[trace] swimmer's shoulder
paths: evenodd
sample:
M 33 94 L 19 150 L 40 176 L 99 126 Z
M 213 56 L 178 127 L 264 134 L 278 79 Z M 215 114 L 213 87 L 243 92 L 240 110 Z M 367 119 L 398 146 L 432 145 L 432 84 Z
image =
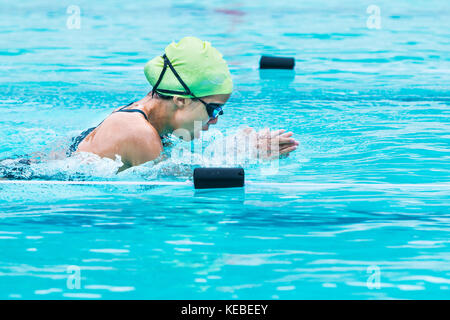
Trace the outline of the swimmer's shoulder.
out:
M 147 121 L 142 116 L 142 120 L 133 113 L 115 113 L 111 115 L 84 140 L 79 146 L 78 151 L 91 152 L 100 156 L 115 159 L 115 155 L 120 155 L 124 163 L 127 167 L 138 165 L 157 158 L 160 154 L 162 150 L 162 142 L 156 129 Z
M 163 149 L 161 139 L 156 129 L 149 123 L 147 121 L 143 122 L 140 121 L 135 123 L 127 123 L 124 129 L 122 126 L 118 149 L 124 163 L 129 165 L 134 166 L 156 159 L 160 154 Z

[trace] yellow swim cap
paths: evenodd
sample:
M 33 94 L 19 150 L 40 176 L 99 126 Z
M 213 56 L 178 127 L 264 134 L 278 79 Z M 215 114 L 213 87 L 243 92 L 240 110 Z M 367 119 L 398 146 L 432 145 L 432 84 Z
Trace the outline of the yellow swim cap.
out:
M 155 88 L 156 84 L 156 91 L 162 94 L 187 98 L 208 96 L 218 94 L 230 94 L 232 91 L 232 81 L 228 66 L 222 55 L 218 50 L 211 46 L 210 42 L 201 40 L 195 37 L 185 37 L 177 43 L 173 42 L 165 48 L 165 55 L 156 57 L 147 62 L 144 68 L 145 75 L 150 84 Z M 188 88 L 182 85 L 183 81 Z M 175 70 L 176 74 L 172 71 L 172 67 Z

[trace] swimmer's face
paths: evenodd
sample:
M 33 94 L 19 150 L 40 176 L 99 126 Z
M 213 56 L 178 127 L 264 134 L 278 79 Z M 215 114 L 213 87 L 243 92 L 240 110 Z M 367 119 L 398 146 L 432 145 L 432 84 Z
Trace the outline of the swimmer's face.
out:
M 209 117 L 205 106 L 201 101 L 184 98 L 174 97 L 174 101 L 176 108 L 174 119 L 174 129 L 178 131 L 175 134 L 184 140 L 189 141 L 196 138 L 199 138 L 201 131 L 207 131 L 210 125 L 216 125 L 220 116 L 214 119 Z M 213 103 L 223 105 L 226 103 L 230 96 L 230 94 L 222 94 L 218 95 L 213 95 L 200 98 L 207 103 Z

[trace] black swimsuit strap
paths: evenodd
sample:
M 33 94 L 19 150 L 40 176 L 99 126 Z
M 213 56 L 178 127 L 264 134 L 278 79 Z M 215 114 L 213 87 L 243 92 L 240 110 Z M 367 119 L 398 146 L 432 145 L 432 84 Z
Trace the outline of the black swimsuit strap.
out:
M 68 157 L 78 149 L 78 145 L 93 131 L 99 126 L 103 123 L 103 120 L 100 124 L 95 127 L 90 128 L 81 133 L 78 137 L 76 137 L 72 138 L 72 145 L 70 146 L 68 151 L 66 153 Z M 131 102 L 131 103 L 123 107 L 118 110 L 112 112 L 138 112 L 142 114 L 147 121 L 148 121 L 148 117 L 147 116 L 142 110 L 136 109 L 123 109 L 133 104 L 135 102 Z M 164 142 L 163 140 L 163 145 L 166 146 L 170 145 L 170 142 Z M 160 136 L 160 139 L 162 140 L 166 137 L 164 136 Z
M 127 107 L 133 104 L 134 102 L 131 103 L 123 107 L 118 110 L 113 112 L 113 113 L 118 112 L 138 112 L 142 114 L 147 121 L 148 121 L 148 117 L 147 116 L 142 110 L 136 109 L 124 109 Z
M 142 114 L 147 121 L 149 121 L 147 116 L 142 110 L 136 109 L 123 109 L 133 104 L 135 102 L 131 102 L 131 103 L 123 107 L 118 110 L 113 112 L 138 112 Z M 163 140 L 165 136 L 160 136 L 160 139 Z

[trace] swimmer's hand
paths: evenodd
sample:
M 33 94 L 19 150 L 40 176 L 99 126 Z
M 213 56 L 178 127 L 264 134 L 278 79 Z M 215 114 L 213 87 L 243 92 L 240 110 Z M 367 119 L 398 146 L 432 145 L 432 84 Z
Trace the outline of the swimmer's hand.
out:
M 296 150 L 299 143 L 292 137 L 293 133 L 291 132 L 284 132 L 287 131 L 283 129 L 277 130 L 271 130 L 267 128 L 258 132 L 257 132 L 252 128 L 244 128 L 243 133 L 249 136 L 253 137 L 256 143 L 256 147 L 258 152 L 258 158 L 265 159 L 272 159 L 283 156 L 283 157 L 287 157 L 292 151 Z

